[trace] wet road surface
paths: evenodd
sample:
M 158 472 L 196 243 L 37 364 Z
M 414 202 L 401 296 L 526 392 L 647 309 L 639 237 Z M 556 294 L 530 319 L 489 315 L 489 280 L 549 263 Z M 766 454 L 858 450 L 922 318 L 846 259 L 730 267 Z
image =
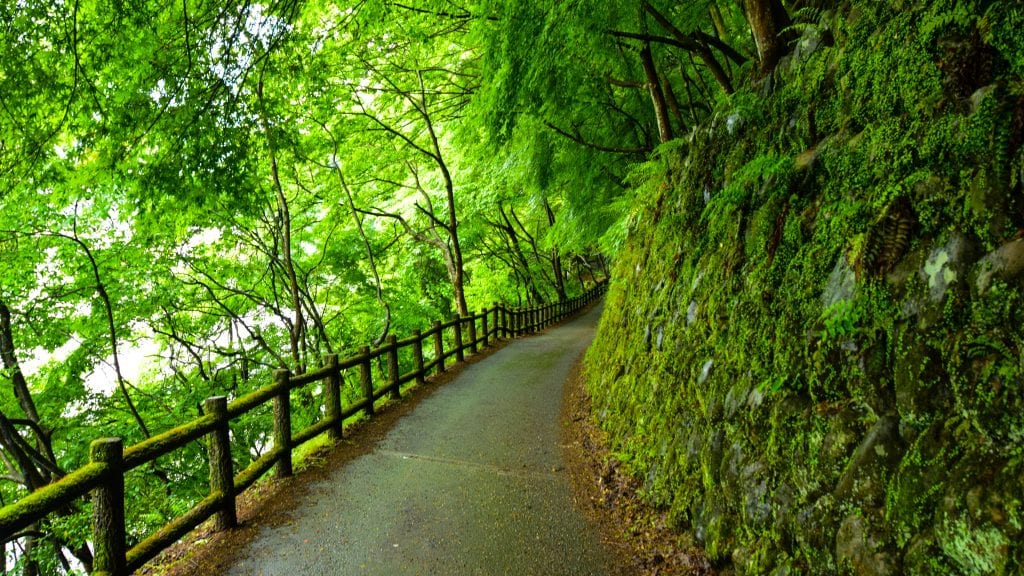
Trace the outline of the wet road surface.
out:
M 595 576 L 612 574 L 611 555 L 603 549 L 598 535 L 575 508 L 563 464 L 559 420 L 563 387 L 573 365 L 593 337 L 600 312 L 600 306 L 569 323 L 511 343 L 488 358 L 465 369 L 456 379 L 440 388 L 399 421 L 373 451 L 338 469 L 330 480 L 314 483 L 285 525 L 263 529 L 228 573 L 232 576 L 379 575 L 478 575 Z

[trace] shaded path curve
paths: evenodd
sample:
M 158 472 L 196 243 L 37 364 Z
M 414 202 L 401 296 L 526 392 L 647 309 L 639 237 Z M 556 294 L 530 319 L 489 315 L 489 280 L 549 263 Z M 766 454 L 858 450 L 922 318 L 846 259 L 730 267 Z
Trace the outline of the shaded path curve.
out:
M 232 576 L 321 575 L 560 575 L 601 576 L 614 573 L 612 555 L 602 547 L 598 533 L 575 508 L 563 462 L 559 419 L 563 387 L 573 365 L 592 340 L 600 312 L 600 305 L 568 323 L 510 343 L 484 361 L 469 366 L 454 380 L 434 392 L 399 422 L 373 450 L 334 472 L 329 479 L 314 483 L 296 505 L 290 523 L 261 530 L 228 573 Z

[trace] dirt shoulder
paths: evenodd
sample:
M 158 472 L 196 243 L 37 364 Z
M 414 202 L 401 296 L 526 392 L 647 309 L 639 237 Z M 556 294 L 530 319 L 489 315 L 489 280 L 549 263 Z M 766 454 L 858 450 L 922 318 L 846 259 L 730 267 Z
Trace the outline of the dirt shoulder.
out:
M 644 503 L 639 494 L 641 486 L 636 479 L 626 474 L 616 459 L 609 454 L 606 436 L 598 426 L 592 412 L 590 398 L 586 391 L 581 357 L 577 362 L 565 387 L 561 420 L 563 430 L 565 459 L 576 503 L 587 517 L 598 526 L 605 544 L 619 555 L 628 572 L 637 576 L 712 575 L 714 571 L 700 550 L 668 526 L 666 514 Z

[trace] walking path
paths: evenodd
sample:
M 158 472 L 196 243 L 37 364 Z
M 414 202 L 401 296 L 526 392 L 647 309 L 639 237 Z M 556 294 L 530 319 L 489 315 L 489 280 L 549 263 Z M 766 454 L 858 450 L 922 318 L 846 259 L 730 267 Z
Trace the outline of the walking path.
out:
M 559 418 L 563 388 L 572 366 L 593 338 L 600 311 L 599 306 L 571 322 L 544 333 L 514 341 L 485 360 L 467 367 L 458 377 L 422 401 L 412 413 L 402 418 L 374 450 L 336 471 L 331 479 L 313 484 L 286 525 L 263 529 L 228 573 L 232 576 L 393 575 L 472 575 L 601 576 L 613 573 L 610 554 L 602 548 L 599 536 L 574 506 L 562 456 Z

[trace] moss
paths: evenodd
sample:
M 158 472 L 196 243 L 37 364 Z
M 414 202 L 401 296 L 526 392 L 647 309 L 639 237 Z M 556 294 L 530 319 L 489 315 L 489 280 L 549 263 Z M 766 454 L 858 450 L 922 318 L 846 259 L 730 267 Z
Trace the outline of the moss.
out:
M 1024 228 L 1024 213 L 1013 198 L 1022 191 L 1009 166 L 1021 155 L 1019 139 L 1005 132 L 1016 112 L 1018 76 L 965 77 L 957 59 L 987 51 L 978 45 L 964 54 L 932 48 L 947 33 L 982 42 L 977 35 L 1002 3 L 949 20 L 937 1 L 899 11 L 886 6 L 862 7 L 859 19 L 836 12 L 830 24 L 838 40 L 781 71 L 774 92 L 746 89 L 720 104 L 711 124 L 696 130 L 685 155 L 649 168 L 653 186 L 618 257 L 604 319 L 587 359 L 596 411 L 631 471 L 644 479 L 649 498 L 668 507 L 681 528 L 692 530 L 718 560 L 737 559 L 737 572 L 762 574 L 777 570 L 835 571 L 835 539 L 842 519 L 856 514 L 888 569 L 919 567 L 927 573 L 964 569 L 971 562 L 1019 570 L 1020 488 L 999 491 L 1004 524 L 974 524 L 964 533 L 960 511 L 942 521 L 931 512 L 953 493 L 956 511 L 968 506 L 961 496 L 988 480 L 980 470 L 1019 456 L 1024 432 L 1024 367 L 1024 293 L 1021 286 L 997 278 L 983 295 L 971 287 L 974 262 Z M 987 553 L 1001 538 L 1009 542 L 1004 562 Z M 996 85 L 972 105 L 970 96 L 983 85 Z M 806 116 L 812 106 L 818 115 L 813 134 Z M 1000 55 L 1015 48 L 991 44 Z

